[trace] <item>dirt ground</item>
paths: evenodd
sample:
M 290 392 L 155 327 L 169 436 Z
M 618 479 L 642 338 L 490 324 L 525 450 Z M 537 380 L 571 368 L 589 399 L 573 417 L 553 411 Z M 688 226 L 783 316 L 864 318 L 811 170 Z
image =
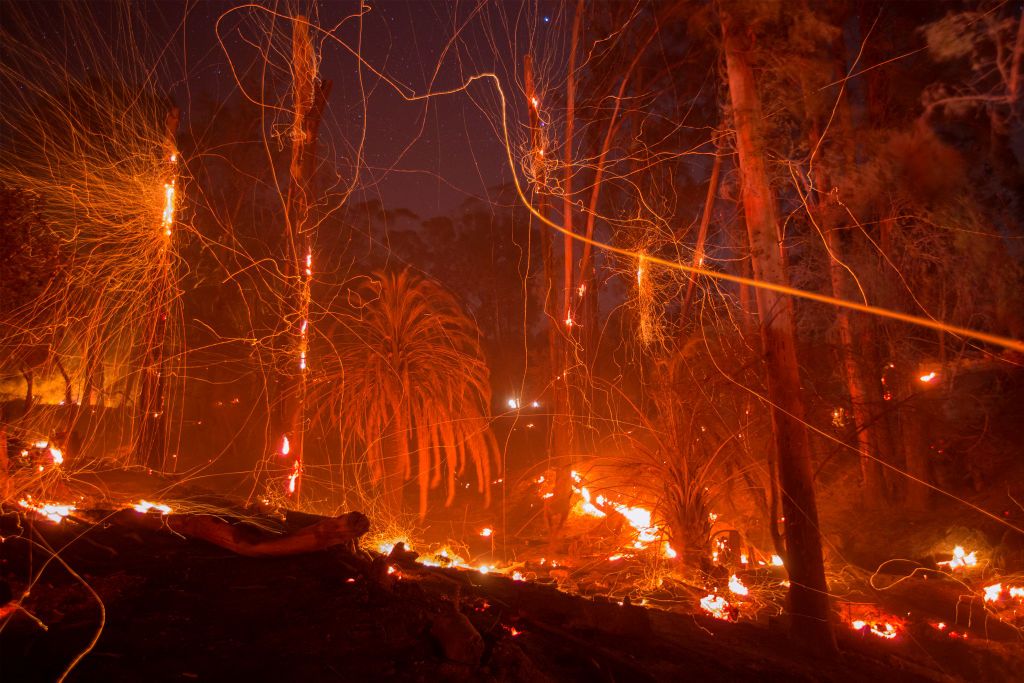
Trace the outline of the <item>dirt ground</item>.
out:
M 4 681 L 56 681 L 99 631 L 99 640 L 74 668 L 67 680 L 88 681 L 298 681 L 460 681 L 717 681 L 1012 680 L 1011 670 L 992 652 L 964 642 L 941 642 L 946 661 L 920 656 L 921 643 L 884 642 L 843 631 L 840 659 L 826 660 L 787 641 L 780 625 L 732 624 L 699 615 L 684 615 L 568 595 L 547 586 L 468 571 L 411 566 L 382 577 L 356 570 L 349 555 L 338 549 L 280 558 L 243 558 L 201 541 L 183 539 L 165 530 L 130 528 L 109 519 L 98 524 L 32 522 L 7 509 L 0 522 L 0 576 L 15 597 L 23 592 L 31 576 L 37 579 L 22 607 L 0 621 L 0 664 Z M 455 603 L 474 628 L 456 615 Z

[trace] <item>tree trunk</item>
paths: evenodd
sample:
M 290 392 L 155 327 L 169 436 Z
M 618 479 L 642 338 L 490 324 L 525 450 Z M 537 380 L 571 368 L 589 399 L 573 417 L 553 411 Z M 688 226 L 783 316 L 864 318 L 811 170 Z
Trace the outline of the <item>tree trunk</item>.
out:
M 26 384 L 23 415 L 27 415 L 32 407 L 33 403 L 34 379 L 33 370 L 29 367 L 25 366 L 20 372 L 25 380 Z
M 557 296 L 560 289 L 557 276 L 552 234 L 546 227 L 542 227 L 540 234 L 545 280 L 544 310 L 548 320 L 548 346 L 550 401 L 549 463 L 555 471 L 554 496 L 545 502 L 545 511 L 550 531 L 554 534 L 561 528 L 568 515 L 572 485 L 569 462 L 572 423 L 570 419 L 567 362 L 563 332 L 567 318 L 562 317 Z M 533 157 L 533 171 L 538 213 L 547 214 L 546 179 L 538 108 L 540 101 L 534 87 L 532 56 L 528 54 L 524 59 L 524 82 L 529 116 Z
M 180 116 L 179 108 L 173 107 L 165 119 L 165 160 L 169 168 L 168 177 L 164 180 L 167 193 L 162 229 L 165 242 L 160 254 L 159 272 L 151 286 L 147 328 L 144 340 L 144 358 L 141 369 L 141 386 L 136 411 L 137 438 L 135 445 L 136 461 L 150 468 L 163 468 L 165 455 L 167 414 L 165 400 L 166 372 L 165 346 L 167 324 L 174 287 L 170 254 L 174 205 L 175 168 L 177 161 L 177 153 L 174 139 Z
M 756 297 L 768 376 L 768 390 L 785 524 L 786 564 L 790 576 L 789 605 L 794 636 L 826 653 L 835 653 L 836 646 L 832 629 L 812 474 L 810 444 L 804 422 L 804 409 L 795 344 L 793 301 L 769 290 L 757 289 Z M 747 50 L 745 28 L 726 13 L 723 17 L 724 48 L 741 175 L 742 193 L 754 275 L 757 279 L 785 285 L 788 280 L 780 247 L 777 210 L 765 163 L 761 130 L 762 114 Z
M 292 49 L 293 103 L 294 110 L 289 188 L 286 201 L 285 280 L 281 317 L 287 331 L 279 337 L 284 341 L 275 358 L 276 374 L 274 385 L 277 395 L 272 408 L 271 427 L 274 444 L 289 443 L 289 456 L 292 461 L 287 493 L 297 501 L 301 498 L 301 482 L 304 466 L 305 406 L 308 388 L 307 357 L 311 329 L 310 310 L 313 263 L 313 230 L 316 224 L 311 215 L 314 203 L 314 178 L 319 125 L 332 82 L 317 80 L 317 63 L 305 16 L 295 16 L 293 20 Z

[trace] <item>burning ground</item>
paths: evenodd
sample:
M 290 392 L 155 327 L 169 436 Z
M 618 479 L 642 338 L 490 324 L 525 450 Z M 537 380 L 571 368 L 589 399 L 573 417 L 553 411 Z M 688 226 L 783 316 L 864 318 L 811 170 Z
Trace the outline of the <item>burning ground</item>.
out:
M 3 587 L 17 599 L 5 605 L 0 630 L 0 651 L 6 674 L 19 681 L 54 681 L 74 665 L 67 680 L 504 680 L 511 681 L 780 680 L 1009 680 L 1022 659 L 1015 628 L 1021 597 L 1006 581 L 976 599 L 971 592 L 978 556 L 957 549 L 943 565 L 917 576 L 902 567 L 897 574 L 877 574 L 861 585 L 849 577 L 838 658 L 819 657 L 792 643 L 779 616 L 786 570 L 767 560 L 736 561 L 728 577 L 723 565 L 698 586 L 666 571 L 653 579 L 640 549 L 601 559 L 588 555 L 539 557 L 545 546 L 514 562 L 502 562 L 486 550 L 499 530 L 485 527 L 469 545 L 435 547 L 418 556 L 401 540 L 384 541 L 372 524 L 357 527 L 351 537 L 319 538 L 322 549 L 274 556 L 265 545 L 300 536 L 303 529 L 320 528 L 330 519 L 281 510 L 245 510 L 213 495 L 179 489 L 175 500 L 116 505 L 82 497 L 78 504 L 37 509 L 5 507 L 0 528 Z M 207 520 L 230 524 L 236 535 L 210 534 Z M 130 477 L 130 486 L 153 485 L 152 477 Z M 882 585 L 913 582 L 906 591 Z M 577 524 L 595 519 L 593 512 L 575 518 Z M 928 619 L 946 610 L 948 619 Z

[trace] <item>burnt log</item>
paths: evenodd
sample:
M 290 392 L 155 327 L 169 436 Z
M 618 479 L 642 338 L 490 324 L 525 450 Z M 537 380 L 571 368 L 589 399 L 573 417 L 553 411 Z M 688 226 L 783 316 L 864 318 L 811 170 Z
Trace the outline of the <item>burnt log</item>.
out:
M 358 538 L 369 530 L 369 519 L 360 512 L 349 512 L 336 517 L 324 518 L 312 524 L 282 534 L 274 535 L 245 523 L 233 523 L 215 515 L 200 515 L 178 514 L 160 515 L 152 513 L 140 514 L 133 511 L 124 511 L 117 516 L 129 525 L 150 528 L 165 528 L 187 538 L 203 540 L 245 557 L 272 557 L 308 553 L 347 545 L 354 554 Z

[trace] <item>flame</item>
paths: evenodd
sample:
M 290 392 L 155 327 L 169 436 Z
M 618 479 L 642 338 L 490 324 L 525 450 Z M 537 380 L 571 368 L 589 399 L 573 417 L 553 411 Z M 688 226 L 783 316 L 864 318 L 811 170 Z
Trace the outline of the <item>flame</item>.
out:
M 861 631 L 867 627 L 869 632 L 878 637 L 886 639 L 895 639 L 899 631 L 893 624 L 886 622 L 882 624 L 874 623 L 869 623 L 863 620 L 854 620 L 850 622 L 855 631 Z
M 488 565 L 482 564 L 476 569 L 480 573 L 486 575 L 491 571 L 492 567 Z
M 994 602 L 998 601 L 1003 589 L 1001 583 L 997 583 L 984 588 L 984 602 Z
M 490 537 L 493 533 L 493 529 L 489 528 L 485 528 L 481 530 L 479 535 L 483 537 Z
M 668 542 L 665 542 L 663 548 L 663 553 L 665 557 L 669 559 L 675 559 L 678 555 L 677 551 L 670 546 Z
M 512 397 L 507 400 L 507 404 L 510 409 L 515 410 L 519 409 L 520 403 L 518 399 Z
M 947 565 L 952 570 L 969 567 L 974 567 L 977 563 L 976 552 L 966 553 L 962 546 L 955 546 L 953 550 L 953 558 L 949 561 L 938 562 L 939 565 Z
M 152 510 L 158 511 L 163 515 L 170 514 L 172 510 L 169 506 L 157 503 L 151 503 L 145 500 L 141 500 L 139 504 L 135 505 L 133 509 L 141 513 L 146 513 Z
M 299 479 L 301 470 L 300 462 L 296 460 L 293 465 L 292 471 L 288 477 L 288 488 L 289 494 L 294 494 L 297 487 L 297 480 Z
M 537 97 L 531 97 L 531 102 L 532 106 L 536 109 L 539 108 L 539 101 Z
M 164 184 L 165 196 L 165 203 L 163 211 L 162 220 L 161 224 L 164 230 L 166 236 L 170 236 L 174 217 L 174 208 L 175 192 L 174 181 Z
M 281 456 L 287 456 L 290 452 L 290 442 L 289 437 L 286 435 L 282 437 L 280 452 Z
M 306 363 L 306 351 L 300 351 L 300 356 L 299 367 L 301 371 L 305 371 L 307 366 Z
M 706 611 L 716 618 L 723 620 L 730 620 L 730 616 L 728 612 L 729 604 L 723 597 L 710 594 L 700 600 L 700 606 Z
M 19 500 L 19 505 L 34 512 L 43 517 L 55 523 L 60 523 L 67 516 L 77 508 L 73 505 L 47 504 L 39 504 L 32 502 L 30 495 L 25 499 Z
M 771 558 L 771 563 L 773 566 L 780 567 L 784 566 L 784 562 L 780 556 L 774 553 Z
M 1012 586 L 1008 588 L 1009 597 L 1013 598 L 1024 599 L 1024 587 L 1012 587 Z
M 525 580 L 523 575 L 520 571 L 515 571 L 512 575 L 512 579 L 515 581 L 523 581 Z
M 728 586 L 731 592 L 737 595 L 744 596 L 749 595 L 749 590 L 734 573 L 730 578 Z
M 919 380 L 924 383 L 929 383 L 937 377 L 937 372 L 933 371 L 919 377 Z
M 311 276 L 312 270 L 312 253 L 307 252 L 305 259 L 305 273 L 307 277 Z
M 54 464 L 59 465 L 64 462 L 64 457 L 62 451 L 59 449 L 51 446 L 49 448 L 49 452 L 53 460 Z

